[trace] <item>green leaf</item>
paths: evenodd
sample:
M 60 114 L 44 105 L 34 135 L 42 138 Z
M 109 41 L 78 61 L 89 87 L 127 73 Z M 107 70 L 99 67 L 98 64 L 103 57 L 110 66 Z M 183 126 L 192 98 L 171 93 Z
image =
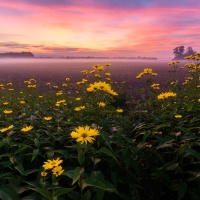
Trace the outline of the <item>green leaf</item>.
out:
M 105 191 L 116 192 L 116 190 L 112 184 L 104 180 L 104 181 L 99 180 L 92 177 L 90 177 L 84 180 L 84 182 L 89 186 L 91 186 L 99 188 Z
M 108 149 L 104 147 L 102 147 L 98 152 L 104 153 L 105 154 L 111 157 L 118 163 L 118 161 L 112 152 Z
M 31 163 L 33 161 L 38 154 L 39 150 L 40 149 L 34 149 L 32 155 Z
M 194 102 L 190 102 L 189 104 L 188 102 L 187 109 L 188 112 L 192 110 L 195 104 Z
M 61 174 L 67 176 L 68 176 L 68 177 L 73 179 L 74 170 L 67 170 L 69 171 L 65 171 Z
M 45 197 L 50 199 L 51 198 L 51 194 L 48 190 L 40 188 L 28 188 L 35 191 L 39 193 Z
M 172 161 L 168 163 L 163 166 L 164 169 L 167 170 L 173 170 L 180 164 L 175 161 Z
M 7 154 L 2 154 L 1 153 L 0 158 L 5 157 L 10 157 L 12 155 L 9 153 L 5 153 Z
M 170 127 L 170 124 L 161 124 L 157 126 L 153 129 L 155 130 L 158 130 L 162 128 Z
M 112 150 L 112 148 L 110 144 L 110 137 L 109 139 L 108 134 L 102 131 L 100 134 L 103 139 L 105 140 L 107 145 L 108 145 L 111 150 Z
M 185 182 L 181 182 L 179 185 L 178 196 L 178 200 L 181 200 L 184 196 L 187 190 L 187 184 Z
M 85 161 L 85 153 L 84 155 L 83 151 L 80 146 L 77 148 L 78 154 L 78 161 L 80 165 L 84 165 L 83 164 Z
M 200 153 L 199 153 L 196 151 L 192 149 L 188 148 L 186 148 L 185 151 L 186 152 L 193 156 L 199 160 L 200 160 Z
M 21 174 L 25 176 L 27 175 L 25 171 L 24 170 L 23 166 L 20 164 L 16 164 L 18 165 L 14 166 L 16 170 L 17 169 L 20 173 Z
M 12 175 L 12 173 L 2 173 L 1 175 L 0 173 L 0 178 L 5 177 L 9 177 L 7 176 Z
M 83 172 L 84 172 L 84 168 L 76 167 L 75 171 L 74 169 L 73 180 L 72 185 L 78 180 Z
M 14 188 L 8 185 L 4 185 L 0 187 L 0 199 L 5 200 L 20 200 L 20 199 L 17 193 L 14 189 Z
M 14 156 L 15 155 L 28 148 L 28 146 L 24 146 L 20 148 L 14 152 Z
M 158 145 L 156 149 L 168 147 L 171 147 L 173 143 L 171 143 L 175 140 L 171 138 L 172 137 L 167 136 L 166 137 L 162 139 L 160 143 Z
M 63 195 L 72 191 L 75 187 L 73 188 L 65 188 L 57 189 L 54 194 L 54 197 L 57 197 Z
M 103 200 L 104 194 L 105 193 L 104 190 L 101 189 L 97 187 L 96 190 L 96 196 L 97 200 Z

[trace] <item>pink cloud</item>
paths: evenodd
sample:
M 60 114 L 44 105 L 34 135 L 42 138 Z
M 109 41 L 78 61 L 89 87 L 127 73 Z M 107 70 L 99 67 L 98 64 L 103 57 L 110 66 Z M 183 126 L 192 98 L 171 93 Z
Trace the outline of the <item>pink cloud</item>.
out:
M 135 54 L 140 55 L 144 54 L 153 56 L 160 55 L 168 51 L 169 56 L 173 48 L 179 45 L 183 45 L 195 47 L 198 52 L 200 48 L 196 42 L 199 38 L 200 32 L 199 22 L 200 20 L 198 7 L 173 7 L 170 5 L 163 7 L 161 5 L 153 7 L 127 7 L 122 9 L 119 5 L 110 10 L 109 4 L 101 4 L 99 7 L 93 4 L 83 5 L 76 5 L 73 3 L 68 6 L 64 5 L 57 5 L 45 6 L 41 5 L 35 1 L 35 3 L 26 3 L 19 1 L 16 3 L 0 0 L 0 7 L 16 10 L 13 14 L 4 14 L 0 16 L 0 22 L 3 31 L 0 34 L 0 42 L 4 40 L 7 44 L 15 42 L 22 44 L 27 44 L 26 48 L 32 49 L 39 52 L 54 53 L 65 53 L 64 49 L 75 48 L 74 52 L 79 53 L 85 52 L 90 53 L 93 51 L 106 54 Z M 1 50 L 9 47 L 5 45 Z M 23 15 L 17 14 L 24 11 Z

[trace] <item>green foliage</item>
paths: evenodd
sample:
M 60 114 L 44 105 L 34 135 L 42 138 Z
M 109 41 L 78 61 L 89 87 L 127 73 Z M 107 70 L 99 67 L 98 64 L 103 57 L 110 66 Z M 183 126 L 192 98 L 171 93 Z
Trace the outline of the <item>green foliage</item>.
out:
M 36 80 L 32 79 L 24 82 L 28 85 L 19 93 L 17 89 L 13 90 L 12 83 L 1 84 L 0 115 L 0 171 L 0 199 L 20 199 L 24 200 L 31 199 L 70 199 L 74 200 L 81 199 L 125 199 L 153 199 L 199 199 L 200 175 L 200 141 L 199 137 L 200 131 L 200 100 L 199 89 L 200 83 L 199 74 L 198 53 L 192 60 L 198 61 L 186 65 L 189 69 L 190 78 L 187 78 L 184 84 L 180 85 L 176 75 L 179 69 L 178 62 L 171 63 L 172 80 L 168 80 L 169 88 L 167 92 L 159 90 L 159 84 L 154 84 L 154 77 L 158 74 L 147 68 L 137 78 L 145 76 L 149 90 L 145 92 L 142 99 L 136 99 L 130 96 L 123 85 L 113 83 L 107 70 L 110 64 L 100 65 L 94 65 L 91 73 L 83 69 L 83 79 L 75 84 L 70 84 L 69 79 L 64 83 L 62 88 L 47 83 L 47 92 L 41 94 L 37 87 Z M 49 169 L 43 163 L 51 163 Z M 57 166 L 56 163 L 58 158 L 62 161 Z M 53 170 L 59 167 L 57 175 Z

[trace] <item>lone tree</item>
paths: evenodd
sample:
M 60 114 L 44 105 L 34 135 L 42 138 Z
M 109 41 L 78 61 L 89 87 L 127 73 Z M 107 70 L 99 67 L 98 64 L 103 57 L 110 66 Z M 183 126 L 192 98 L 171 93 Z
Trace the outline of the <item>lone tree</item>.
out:
M 183 46 L 178 46 L 180 47 L 175 47 L 177 48 L 173 49 L 173 54 L 175 55 L 174 59 L 183 59 L 184 57 L 185 47 Z
M 180 46 L 178 47 L 177 47 L 173 49 L 174 59 L 184 59 L 185 56 L 194 55 L 195 51 L 191 48 L 193 47 L 188 47 L 185 52 L 185 47 L 184 46 Z

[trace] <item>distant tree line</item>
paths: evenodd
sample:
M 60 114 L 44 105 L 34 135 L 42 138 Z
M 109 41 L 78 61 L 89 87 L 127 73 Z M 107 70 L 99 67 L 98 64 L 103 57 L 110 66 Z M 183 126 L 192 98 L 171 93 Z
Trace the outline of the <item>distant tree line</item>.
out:
M 187 47 L 186 51 L 184 46 L 179 46 L 173 49 L 174 59 L 184 59 L 185 56 L 194 55 L 195 53 L 195 52 L 192 47 Z
M 35 57 L 33 53 L 29 52 L 23 52 L 19 53 L 15 52 L 11 52 L 7 53 L 0 53 L 0 58 L 34 58 Z

